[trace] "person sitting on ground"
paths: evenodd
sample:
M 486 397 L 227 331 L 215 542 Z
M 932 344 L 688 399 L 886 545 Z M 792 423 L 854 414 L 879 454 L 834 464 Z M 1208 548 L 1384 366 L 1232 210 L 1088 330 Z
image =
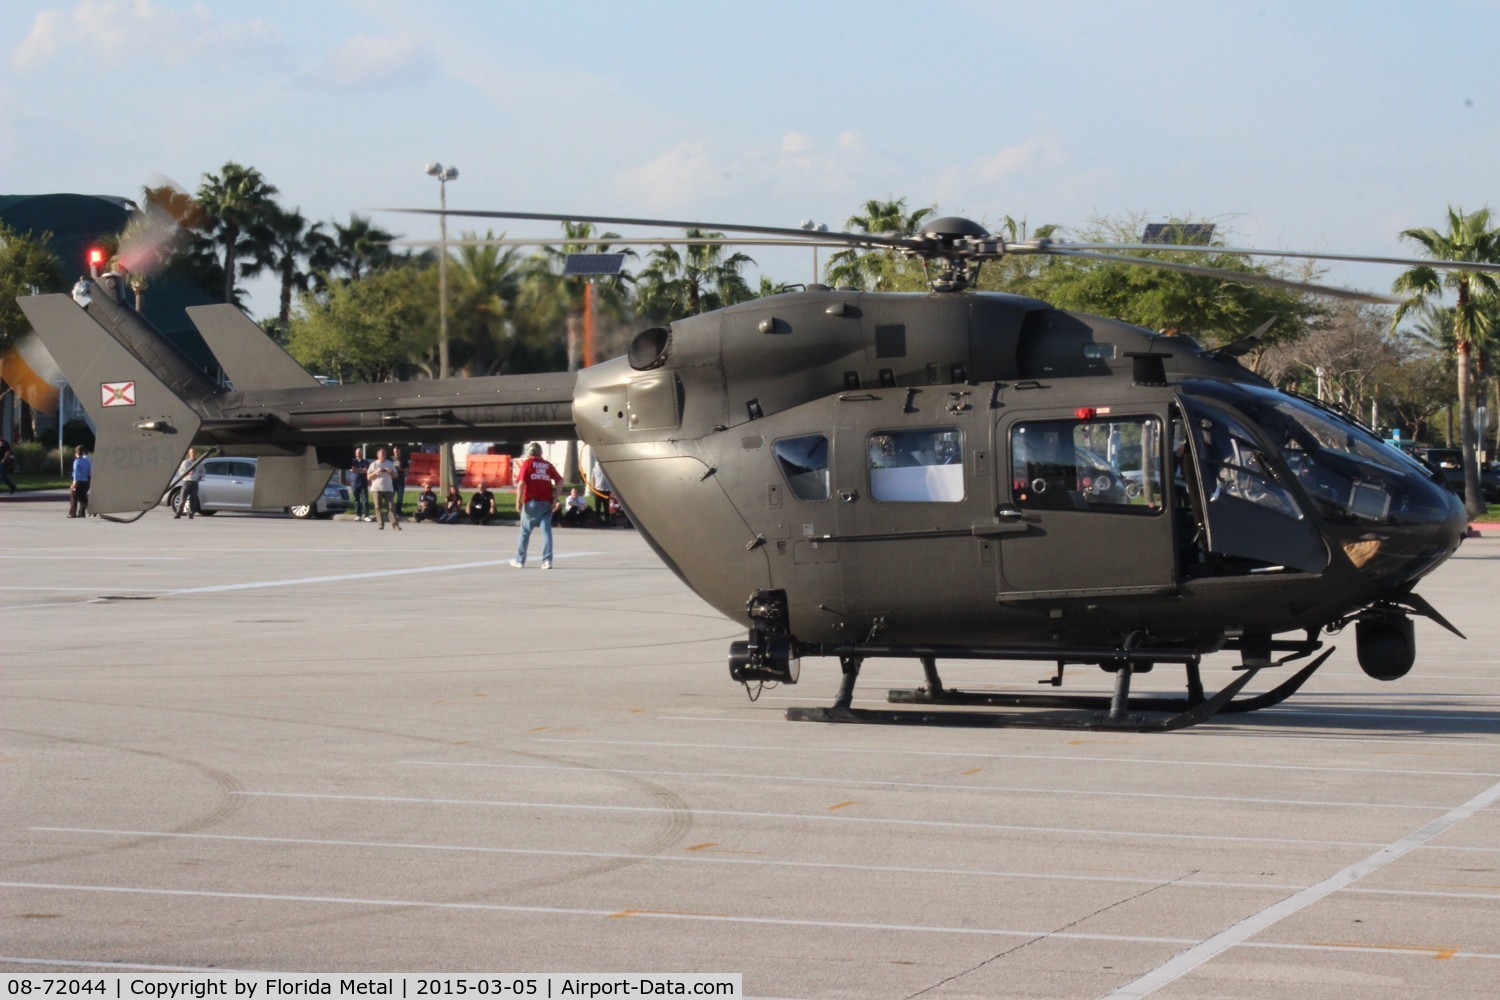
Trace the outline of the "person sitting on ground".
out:
M 465 501 L 457 485 L 451 485 L 446 496 L 442 513 L 438 518 L 439 523 L 451 524 L 460 522 L 465 515 Z
M 583 525 L 589 512 L 587 499 L 582 496 L 577 488 L 571 488 L 568 496 L 559 501 L 554 507 L 555 521 L 565 526 L 579 526 Z
M 414 516 L 414 520 L 418 522 L 425 520 L 436 522 L 439 518 L 440 508 L 437 495 L 432 489 L 430 482 L 424 482 L 422 491 L 419 495 Z
M 481 480 L 478 491 L 469 499 L 468 512 L 471 521 L 475 524 L 487 525 L 495 513 L 495 499 L 485 483 Z

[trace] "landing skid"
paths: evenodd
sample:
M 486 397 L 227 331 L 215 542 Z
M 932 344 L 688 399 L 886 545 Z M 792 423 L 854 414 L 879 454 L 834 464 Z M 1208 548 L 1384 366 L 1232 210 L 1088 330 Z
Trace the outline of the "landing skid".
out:
M 1269 692 L 1235 700 L 1262 668 L 1251 666 L 1213 696 L 1205 698 L 1197 679 L 1196 663 L 1189 665 L 1189 696 L 1185 698 L 1144 697 L 1131 700 L 1129 690 L 1132 666 L 1122 663 L 1116 674 L 1116 690 L 1112 696 L 1006 694 L 963 691 L 943 687 L 931 658 L 921 658 L 930 686 L 913 690 L 891 690 L 887 696 L 892 703 L 1013 707 L 1042 710 L 1013 713 L 928 710 L 855 709 L 851 706 L 854 681 L 860 668 L 858 658 L 843 657 L 844 681 L 834 706 L 827 708 L 789 708 L 785 714 L 787 720 L 825 723 L 948 726 L 984 728 L 1033 728 L 1100 731 L 1167 732 L 1199 724 L 1221 713 L 1242 713 L 1278 704 L 1297 691 L 1334 651 L 1329 649 Z

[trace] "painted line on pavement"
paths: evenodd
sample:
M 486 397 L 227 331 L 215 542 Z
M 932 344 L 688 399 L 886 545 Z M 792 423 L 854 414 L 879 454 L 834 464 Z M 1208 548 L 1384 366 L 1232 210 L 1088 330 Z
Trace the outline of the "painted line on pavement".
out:
M 876 817 L 705 809 L 693 808 L 691 812 L 694 817 L 720 816 L 747 819 L 764 819 L 855 824 L 1060 834 L 1106 837 L 1288 845 L 1313 845 L 1323 847 L 1379 847 L 1379 842 L 1297 838 L 1283 838 L 1100 829 Z M 575 811 L 649 814 L 680 813 L 680 809 L 669 807 L 563 803 L 548 802 L 290 792 L 234 791 L 231 795 L 248 797 L 399 804 L 472 806 L 492 808 L 569 810 Z
M 1035 870 L 1022 871 L 862 864 L 751 857 L 730 857 L 712 853 L 685 855 L 499 847 L 479 845 L 460 845 L 180 832 L 36 826 L 31 831 L 117 837 L 258 843 L 297 846 L 466 853 L 604 860 L 621 860 L 687 864 L 731 865 L 855 872 L 862 874 L 921 875 L 1139 885 L 1256 891 L 1293 891 L 1303 888 L 1301 884 L 1239 882 L 1190 878 L 1090 875 Z M 1500 901 L 1500 892 L 1466 892 L 1380 888 L 1352 888 L 1344 891 L 1358 894 Z
M 1339 808 L 1411 810 L 1433 812 L 1446 809 L 1446 805 L 1421 805 L 1402 803 L 1378 803 L 1354 801 L 1241 797 L 1107 790 L 930 782 L 914 782 L 885 779 L 858 779 L 730 772 L 707 772 L 587 767 L 581 766 L 404 760 L 401 765 L 519 770 L 565 771 L 582 773 L 785 782 L 937 790 L 1054 796 L 1059 795 L 1138 798 L 1158 800 L 1178 800 L 1259 805 L 1282 805 Z
M 1199 943 L 1143 976 L 1108 994 L 1109 999 L 1136 1000 L 1175 982 L 1217 956 L 1334 893 L 1392 863 L 1466 819 L 1500 800 L 1500 782 L 1416 831 L 1317 883 Z
M 1191 939 L 1176 937 L 974 927 L 760 917 L 726 914 L 672 912 L 644 909 L 622 910 L 534 906 L 510 904 L 283 894 L 49 883 L 0 882 L 0 888 L 89 893 L 324 904 L 379 908 L 411 908 L 525 914 L 539 914 L 617 919 L 631 919 L 816 928 L 828 930 L 876 931 L 939 934 L 973 937 L 1023 938 L 1140 944 L 1177 945 L 1191 943 Z M 1341 944 L 1280 944 L 1269 942 L 1255 945 L 1261 948 L 1366 953 L 1377 949 L 1366 946 Z M 1449 957 L 1500 960 L 1500 953 L 1454 951 Z M 1410 952 L 1414 957 L 1429 958 L 1428 952 Z
M 1175 760 L 1113 756 L 1014 754 L 979 751 L 941 751 L 915 750 L 889 746 L 876 748 L 811 746 L 787 743 L 774 745 L 744 745 L 655 741 L 638 741 L 551 737 L 537 737 L 537 742 L 561 744 L 719 750 L 764 753 L 778 751 L 802 754 L 815 753 L 873 755 L 899 755 L 968 759 L 1057 761 L 1071 763 L 1096 763 L 1295 771 L 1478 778 L 1500 779 L 1500 772 L 1409 769 L 1397 769 L 1386 767 L 1362 767 L 1278 764 L 1255 762 L 1192 760 Z

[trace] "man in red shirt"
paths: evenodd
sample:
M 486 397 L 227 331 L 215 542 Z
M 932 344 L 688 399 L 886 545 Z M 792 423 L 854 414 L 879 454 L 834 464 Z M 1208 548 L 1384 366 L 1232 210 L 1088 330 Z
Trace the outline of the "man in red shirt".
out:
M 542 569 L 552 569 L 553 547 L 551 516 L 554 500 L 554 484 L 561 482 L 562 476 L 553 465 L 541 457 L 541 445 L 533 443 L 528 447 L 528 456 L 521 464 L 518 477 L 517 507 L 520 514 L 520 528 L 517 555 L 509 564 L 516 569 L 524 568 L 531 532 L 534 526 L 540 526 L 543 539 Z

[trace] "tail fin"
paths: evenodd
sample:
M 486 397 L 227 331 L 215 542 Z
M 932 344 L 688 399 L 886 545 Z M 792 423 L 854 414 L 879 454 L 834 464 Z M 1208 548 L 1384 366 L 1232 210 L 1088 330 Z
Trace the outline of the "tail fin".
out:
M 319 383 L 237 307 L 227 304 L 188 307 L 186 312 L 203 337 L 227 376 L 238 390 L 284 389 L 302 387 L 319 387 Z M 252 507 L 260 509 L 272 509 L 314 503 L 327 484 L 334 469 L 318 462 L 315 448 L 304 448 L 301 454 L 258 457 Z
M 238 308 L 228 304 L 189 307 L 185 312 L 197 328 L 227 376 L 239 390 L 279 389 L 319 385 L 317 381 Z
M 146 510 L 158 504 L 201 424 L 201 413 L 164 383 L 152 369 L 67 295 L 52 294 L 19 299 L 19 305 L 52 357 L 69 376 L 72 387 L 95 426 L 96 437 L 90 507 L 99 514 Z

